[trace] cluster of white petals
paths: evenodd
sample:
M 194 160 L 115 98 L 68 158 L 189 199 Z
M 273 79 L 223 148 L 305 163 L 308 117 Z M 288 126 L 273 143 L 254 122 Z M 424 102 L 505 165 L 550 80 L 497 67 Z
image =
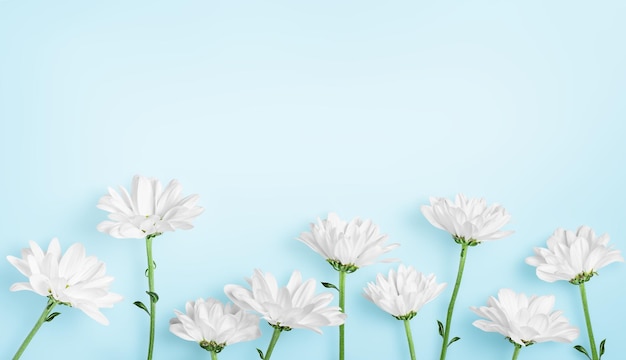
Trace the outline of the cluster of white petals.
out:
M 346 315 L 340 311 L 339 307 L 329 306 L 334 296 L 328 292 L 315 295 L 316 280 L 312 279 L 303 282 L 299 270 L 293 272 L 287 285 L 279 288 L 276 280 L 272 274 L 268 273 L 265 274 L 256 269 L 251 279 L 246 279 L 252 289 L 248 289 L 238 285 L 226 285 L 224 290 L 227 296 L 236 304 L 246 310 L 257 311 L 270 325 L 286 328 L 301 328 L 308 329 L 321 333 L 321 326 L 337 326 L 344 323 Z
M 204 299 L 200 298 L 195 301 L 187 301 L 186 306 L 186 313 L 175 310 L 176 317 L 170 320 L 170 331 L 182 339 L 199 343 L 203 348 L 212 347 L 217 347 L 217 353 L 224 346 L 240 342 L 253 340 L 261 336 L 259 325 L 259 317 L 243 310 L 236 305 L 230 304 L 225 305 L 213 298 Z
M 435 227 L 446 231 L 455 237 L 455 240 L 479 243 L 483 241 L 500 239 L 513 233 L 513 231 L 500 231 L 501 228 L 509 222 L 511 217 L 504 208 L 496 204 L 487 207 L 486 199 L 472 198 L 468 199 L 462 194 L 457 194 L 455 203 L 448 199 L 432 197 L 430 198 L 431 206 L 423 205 L 420 209 L 428 221 Z
M 517 344 L 524 346 L 535 343 L 551 341 L 562 342 L 571 342 L 579 336 L 579 328 L 570 325 L 567 319 L 562 316 L 562 311 L 552 311 L 555 301 L 555 296 L 532 296 L 528 299 L 525 294 L 517 294 L 509 289 L 501 289 L 498 293 L 498 299 L 490 297 L 488 301 L 488 306 L 483 306 L 479 308 L 473 307 L 469 308 L 474 312 L 487 320 L 477 320 L 472 324 L 485 332 L 498 332 Z
M 539 278 L 548 282 L 554 282 L 558 280 L 564 280 L 576 283 L 587 281 L 599 269 L 614 262 L 624 262 L 619 250 L 611 249 L 608 245 L 610 238 L 607 234 L 597 237 L 592 229 L 587 226 L 580 226 L 576 232 L 558 228 L 547 241 L 548 248 L 534 248 L 535 255 L 527 258 L 526 263 L 536 267 L 536 273 Z
M 96 227 L 99 231 L 107 233 L 116 238 L 143 238 L 149 235 L 161 233 L 178 229 L 189 229 L 193 227 L 192 220 L 202 212 L 203 208 L 195 205 L 199 197 L 198 195 L 191 195 L 183 198 L 181 195 L 182 187 L 177 180 L 172 180 L 163 190 L 160 180 L 136 175 L 133 179 L 130 194 L 125 188 L 120 186 L 120 193 L 109 187 L 109 194 L 102 197 L 97 206 L 100 209 L 110 212 L 109 217 L 110 221 L 103 221 Z
M 334 213 L 329 213 L 327 219 L 322 220 L 318 218 L 318 222 L 310 224 L 310 232 L 303 232 L 298 239 L 322 256 L 332 264 L 354 267 L 350 272 L 362 267 L 375 263 L 378 257 L 399 246 L 398 244 L 383 245 L 389 236 L 379 233 L 378 227 L 369 220 L 362 221 L 358 217 L 349 222 L 343 221 Z M 380 261 L 385 262 L 397 261 L 396 259 L 386 259 Z
M 120 295 L 107 291 L 114 277 L 105 276 L 105 264 L 93 256 L 86 256 L 84 246 L 79 243 L 72 244 L 63 256 L 58 239 L 54 238 L 50 243 L 45 253 L 35 242 L 30 241 L 30 248 L 22 249 L 22 259 L 11 256 L 7 257 L 8 261 L 27 277 L 29 281 L 16 283 L 9 287 L 11 291 L 29 290 L 46 297 L 51 297 L 57 302 L 77 308 L 100 323 L 105 325 L 109 323 L 105 316 L 98 310 L 102 308 L 110 308 L 116 303 L 123 299 Z
M 389 269 L 388 278 L 379 273 L 376 279 L 376 283 L 368 283 L 366 288 L 364 288 L 364 297 L 374 303 L 380 308 L 395 317 L 403 320 L 407 320 L 415 316 L 424 305 L 437 297 L 446 287 L 445 283 L 440 284 L 436 283 L 435 275 L 431 274 L 427 276 L 422 273 L 417 271 L 411 266 L 407 267 L 400 265 L 397 272 L 393 269 Z

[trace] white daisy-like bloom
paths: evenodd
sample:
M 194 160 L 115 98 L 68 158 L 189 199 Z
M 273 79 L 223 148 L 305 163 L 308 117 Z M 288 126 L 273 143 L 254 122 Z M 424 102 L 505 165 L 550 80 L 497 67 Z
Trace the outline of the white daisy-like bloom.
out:
M 501 289 L 498 293 L 498 299 L 491 296 L 488 300 L 488 306 L 477 307 L 469 307 L 473 312 L 486 319 L 476 320 L 472 324 L 485 332 L 498 332 L 520 346 L 527 346 L 535 343 L 551 341 L 560 342 L 571 342 L 579 336 L 579 329 L 571 325 L 567 319 L 563 316 L 561 311 L 552 311 L 555 301 L 555 296 L 532 296 L 528 298 L 524 293 L 516 294 L 512 289 Z
M 397 273 L 394 269 L 390 269 L 387 277 L 381 274 L 376 275 L 376 283 L 369 282 L 364 290 L 364 297 L 375 304 L 380 308 L 391 315 L 400 320 L 408 320 L 414 317 L 424 305 L 437 297 L 446 287 L 445 283 L 440 284 L 436 283 L 435 275 L 431 274 L 427 276 L 422 273 L 415 270 L 412 266 L 406 267 L 401 264 L 398 268 Z
M 130 194 L 125 188 L 120 186 L 120 193 L 111 188 L 108 189 L 109 194 L 102 197 L 97 206 L 100 209 L 110 212 L 109 217 L 110 221 L 104 221 L 97 225 L 98 231 L 105 232 L 116 238 L 144 238 L 149 235 L 157 235 L 167 231 L 173 231 L 177 229 L 189 229 L 193 228 L 192 222 L 204 209 L 195 205 L 200 196 L 194 194 L 183 198 L 181 195 L 182 187 L 177 180 L 172 180 L 164 190 L 158 179 L 136 175 L 133 179 Z
M 548 248 L 534 248 L 535 256 L 526 258 L 526 263 L 536 267 L 536 273 L 539 278 L 548 282 L 554 282 L 558 280 L 565 280 L 577 284 L 587 281 L 601 268 L 615 262 L 625 262 L 619 250 L 613 249 L 607 245 L 610 239 L 608 234 L 597 237 L 592 229 L 587 226 L 580 226 L 576 232 L 558 228 L 547 241 Z
M 170 320 L 170 331 L 182 339 L 196 342 L 203 348 L 209 351 L 220 352 L 225 346 L 240 342 L 253 340 L 261 336 L 259 325 L 259 317 L 244 310 L 233 304 L 224 304 L 214 298 L 200 299 L 186 302 L 186 313 L 175 310 L 176 317 Z
M 431 205 L 425 205 L 421 206 L 421 211 L 428 221 L 434 226 L 451 234 L 456 242 L 474 245 L 484 241 L 501 239 L 513 233 L 513 231 L 500 231 L 501 228 L 509 222 L 511 217 L 504 208 L 499 205 L 495 204 L 488 206 L 485 199 L 481 198 L 472 198 L 468 199 L 462 194 L 458 194 L 454 203 L 450 199 L 431 197 L 430 199 Z
M 399 246 L 399 244 L 384 245 L 388 237 L 385 233 L 380 235 L 378 226 L 373 224 L 371 220 L 363 220 L 356 218 L 349 222 L 342 220 L 334 213 L 329 213 L 327 219 L 322 220 L 318 218 L 318 222 L 310 224 L 310 232 L 304 232 L 297 238 L 323 257 L 337 270 L 352 272 L 362 267 L 375 263 L 381 255 L 390 251 Z M 380 262 L 390 262 L 397 261 L 397 259 L 384 259 Z
M 333 295 L 328 292 L 315 295 L 316 279 L 310 279 L 304 282 L 299 271 L 294 271 L 285 287 L 279 287 L 273 275 L 269 273 L 263 273 L 256 269 L 251 279 L 246 279 L 251 289 L 232 284 L 226 285 L 224 291 L 231 300 L 241 308 L 258 312 L 271 326 L 286 329 L 300 328 L 313 330 L 318 333 L 322 333 L 320 326 L 337 326 L 344 323 L 346 315 L 340 311 L 339 307 L 329 305 L 333 299 Z
M 7 256 L 8 261 L 27 277 L 29 281 L 16 283 L 9 287 L 11 291 L 29 290 L 46 297 L 51 297 L 58 303 L 77 308 L 101 324 L 108 325 L 108 319 L 100 312 L 99 308 L 112 308 L 113 304 L 123 300 L 122 296 L 107 291 L 114 277 L 105 275 L 105 264 L 93 256 L 86 256 L 84 246 L 79 243 L 72 244 L 62 256 L 59 240 L 55 237 L 50 243 L 45 253 L 35 242 L 30 241 L 30 248 L 22 249 L 22 259 L 12 256 Z

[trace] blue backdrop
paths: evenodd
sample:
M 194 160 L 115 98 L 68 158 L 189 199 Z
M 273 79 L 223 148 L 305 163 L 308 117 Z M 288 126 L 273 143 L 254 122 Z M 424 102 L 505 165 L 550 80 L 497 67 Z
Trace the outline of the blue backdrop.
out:
M 83 242 L 89 254 L 99 256 L 115 280 L 111 289 L 126 299 L 104 312 L 112 324 L 103 327 L 76 309 L 62 308 L 62 315 L 40 330 L 22 359 L 143 359 L 146 351 L 148 317 L 131 303 L 146 297 L 144 241 L 115 239 L 95 229 L 108 215 L 95 206 L 109 186 L 130 186 L 133 174 L 180 180 L 185 194 L 199 193 L 205 212 L 195 220 L 195 229 L 165 234 L 155 240 L 156 287 L 158 294 L 156 359 L 208 359 L 210 354 L 168 332 L 168 321 L 188 300 L 211 296 L 226 300 L 221 289 L 228 283 L 242 284 L 255 268 L 272 273 L 284 283 L 295 268 L 306 278 L 337 282 L 337 275 L 325 261 L 295 238 L 319 217 L 335 210 L 342 218 L 369 217 L 401 247 L 388 254 L 451 285 L 411 322 L 419 359 L 437 359 L 440 345 L 435 319 L 444 319 L 460 251 L 448 234 L 431 226 L 418 210 L 432 196 L 452 197 L 459 192 L 502 204 L 512 215 L 513 236 L 471 248 L 451 334 L 463 338 L 450 347 L 448 360 L 510 358 L 513 346 L 496 333 L 484 333 L 470 324 L 478 318 L 468 307 L 482 305 L 503 286 L 528 294 L 556 294 L 556 305 L 582 332 L 574 344 L 545 343 L 521 350 L 520 359 L 583 359 L 571 346 L 578 343 L 588 346 L 578 289 L 564 282 L 549 284 L 538 279 L 524 260 L 559 227 L 575 230 L 582 223 L 610 236 L 615 247 L 626 251 L 624 169 L 626 100 L 625 1 L 618 1 L 341 1 L 58 1 L 0 0 L 0 196 L 1 256 L 18 255 L 31 239 L 46 247 L 52 237 L 59 237 L 64 250 L 75 242 Z M 395 264 L 375 264 L 348 276 L 347 288 L 347 359 L 408 359 L 403 325 L 361 297 L 364 285 Z M 586 286 L 597 340 L 608 338 L 606 359 L 618 359 L 626 352 L 625 265 L 620 263 L 605 268 Z M 0 358 L 11 357 L 36 320 L 46 300 L 32 292 L 9 292 L 10 285 L 25 278 L 4 259 L 0 263 Z M 325 328 L 322 336 L 302 329 L 282 334 L 272 359 L 336 359 L 337 328 Z M 219 359 L 255 359 L 255 347 L 266 349 L 272 329 L 264 323 L 260 340 L 226 347 Z

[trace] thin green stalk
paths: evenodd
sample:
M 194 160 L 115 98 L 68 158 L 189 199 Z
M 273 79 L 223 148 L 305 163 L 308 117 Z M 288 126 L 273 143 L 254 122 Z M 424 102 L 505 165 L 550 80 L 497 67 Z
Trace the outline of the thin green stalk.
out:
M 339 305 L 341 312 L 345 313 L 345 290 L 346 272 L 339 270 Z M 345 325 L 341 324 L 339 327 L 339 359 L 344 360 L 345 354 Z
M 20 347 L 17 351 L 12 360 L 16 360 L 20 358 L 34 336 L 42 325 L 46 320 L 57 303 L 51 296 L 48 299 L 47 305 L 34 326 L 27 336 L 24 340 Z
M 270 358 L 276 343 L 282 331 L 283 330 L 277 327 L 274 327 L 274 331 L 271 340 L 264 357 L 264 360 L 269 360 Z
M 514 344 L 514 351 L 513 353 L 512 360 L 516 360 L 521 349 L 521 345 L 517 344 Z
M 592 360 L 599 360 L 594 337 L 592 327 L 591 321 L 589 313 L 586 292 L 584 282 L 581 282 L 579 285 L 580 292 L 582 300 L 583 307 L 588 335 L 590 343 L 592 354 Z
M 151 294 L 155 294 L 154 285 L 154 262 L 152 254 L 152 240 L 157 235 L 148 235 L 146 238 L 146 249 L 148 265 L 148 271 L 149 295 Z M 153 356 L 154 341 L 155 333 L 155 322 L 156 318 L 155 314 L 156 306 L 156 299 L 151 295 L 150 298 L 150 326 L 149 343 L 147 359 L 151 360 Z
M 218 360 L 217 352 L 213 351 L 211 351 L 211 359 L 214 360 Z
M 460 244 L 462 247 L 460 256 L 460 260 L 458 268 L 456 281 L 450 302 L 448 308 L 445 327 L 443 340 L 440 357 L 440 360 L 444 360 L 446 357 L 449 339 L 451 323 L 454 308 L 460 285 L 464 269 L 467 251 L 469 244 L 464 242 Z
M 404 321 L 404 325 L 407 338 L 411 359 L 412 360 L 416 360 L 415 352 L 412 334 L 410 326 L 410 320 L 406 319 L 402 321 Z

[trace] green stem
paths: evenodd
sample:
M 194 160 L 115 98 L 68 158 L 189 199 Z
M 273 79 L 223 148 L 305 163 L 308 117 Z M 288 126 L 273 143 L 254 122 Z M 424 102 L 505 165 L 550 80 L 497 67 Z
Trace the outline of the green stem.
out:
M 214 360 L 218 360 L 218 357 L 216 352 L 215 351 L 211 351 L 211 359 Z
M 27 336 L 14 356 L 12 360 L 16 360 L 20 358 L 34 336 L 42 325 L 46 320 L 57 303 L 52 297 L 49 297 L 47 305 L 34 326 Z
M 276 343 L 282 331 L 283 330 L 275 326 L 274 330 L 270 343 L 264 357 L 264 360 L 269 360 L 270 358 Z
M 514 344 L 514 351 L 513 353 L 512 360 L 516 360 L 521 349 L 521 345 L 517 344 Z
M 583 307 L 588 335 L 590 343 L 592 354 L 592 360 L 599 360 L 594 337 L 592 327 L 591 321 L 589 313 L 586 292 L 584 282 L 582 282 L 579 286 Z
M 346 271 L 339 271 L 339 305 L 341 312 L 345 313 L 345 291 Z M 342 323 L 339 327 L 339 359 L 344 360 L 345 354 L 345 325 Z
M 462 246 L 456 281 L 450 302 L 448 308 L 445 327 L 443 340 L 440 357 L 440 360 L 444 360 L 446 357 L 449 339 L 451 323 L 454 308 L 460 285 L 464 269 L 467 251 L 469 244 L 465 243 L 461 243 Z
M 404 325 L 407 338 L 411 359 L 412 360 L 416 360 L 413 339 L 411 330 L 410 325 L 410 320 L 405 319 L 404 321 Z
M 152 239 L 157 236 L 152 234 L 147 236 L 146 237 L 146 249 L 148 265 L 148 273 L 149 293 L 155 293 L 154 286 L 154 262 L 152 254 Z M 155 319 L 156 301 L 154 301 L 153 296 L 149 296 L 150 300 L 150 326 L 149 343 L 147 359 L 151 360 L 153 356 L 154 341 L 155 333 Z

